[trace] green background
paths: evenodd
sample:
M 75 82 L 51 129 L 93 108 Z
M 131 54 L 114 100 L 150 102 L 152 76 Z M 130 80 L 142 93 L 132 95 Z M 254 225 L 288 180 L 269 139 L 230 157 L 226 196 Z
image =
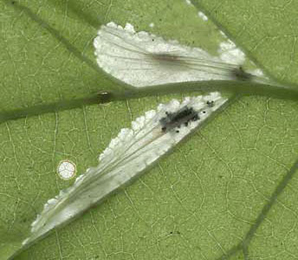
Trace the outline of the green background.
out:
M 160 96 L 114 102 L 100 105 L 85 103 L 85 98 L 104 90 L 120 90 L 124 86 L 101 71 L 95 63 L 92 42 L 100 25 L 112 20 L 123 25 L 127 22 L 133 23 L 136 29 L 149 31 L 170 39 L 176 39 L 185 44 L 215 49 L 207 39 L 212 32 L 200 29 L 201 20 L 197 16 L 197 9 L 202 10 L 237 43 L 244 49 L 249 56 L 273 76 L 282 81 L 298 83 L 296 42 L 298 21 L 297 17 L 298 3 L 294 1 L 262 0 L 193 1 L 196 7 L 189 6 L 183 0 L 125 1 L 116 0 L 60 1 L 27 1 L 16 2 L 0 1 L 0 79 L 0 167 L 0 259 L 5 259 L 17 250 L 30 231 L 30 225 L 47 200 L 72 183 L 61 180 L 56 173 L 56 168 L 60 160 L 69 159 L 76 163 L 79 173 L 83 173 L 87 167 L 96 165 L 98 156 L 122 127 L 129 127 L 132 120 L 160 103 L 169 100 L 173 96 Z M 14 259 L 294 259 L 298 258 L 297 199 L 298 178 L 295 174 L 298 146 L 298 104 L 294 101 L 252 96 L 239 99 L 205 127 L 179 146 L 168 156 L 130 186 L 112 196 L 99 206 L 95 207 L 70 224 L 54 232 L 19 255 Z M 43 114 L 43 107 L 51 109 L 73 100 L 84 100 L 76 108 L 59 110 Z M 20 117 L 21 111 L 30 111 L 27 117 Z M 12 120 L 15 110 L 20 112 Z M 156 25 L 152 28 L 148 27 L 151 22 Z

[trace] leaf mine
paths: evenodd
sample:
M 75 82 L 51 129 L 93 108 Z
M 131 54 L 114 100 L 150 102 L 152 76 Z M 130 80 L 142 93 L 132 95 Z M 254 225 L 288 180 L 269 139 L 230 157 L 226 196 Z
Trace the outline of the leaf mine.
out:
M 267 82 L 267 78 L 258 69 L 258 75 L 253 71 L 244 71 L 243 66 L 246 60 L 245 54 L 231 41 L 227 39 L 220 43 L 218 47 L 218 56 L 212 56 L 205 50 L 182 45 L 176 40 L 166 40 L 161 37 L 142 31 L 136 32 L 132 24 L 127 23 L 124 27 L 111 22 L 106 25 L 102 25 L 94 41 L 95 53 L 98 65 L 107 73 L 120 80 L 135 87 L 143 87 L 177 82 L 198 81 L 225 80 L 250 80 L 262 83 Z
M 142 116 L 131 123 L 131 129 L 121 129 L 117 137 L 112 139 L 108 147 L 99 155 L 99 166 L 89 168 L 86 172 L 78 177 L 73 185 L 66 189 L 61 191 L 57 196 L 47 201 L 42 212 L 31 225 L 31 236 L 23 242 L 23 245 L 27 245 L 46 234 L 51 230 L 61 225 L 66 223 L 92 206 L 99 202 L 111 193 L 132 180 L 158 160 L 195 129 L 215 111 L 225 103 L 227 99 L 223 97 L 217 92 L 213 92 L 208 95 L 186 98 L 181 103 L 177 100 L 173 100 L 167 104 L 160 104 L 157 109 L 148 111 Z

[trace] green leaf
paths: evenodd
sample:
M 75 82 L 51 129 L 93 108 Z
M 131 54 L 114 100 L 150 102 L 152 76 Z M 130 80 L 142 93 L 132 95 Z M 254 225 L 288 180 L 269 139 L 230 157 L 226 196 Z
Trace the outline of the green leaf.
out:
M 295 173 L 298 147 L 298 102 L 262 97 L 245 97 L 236 102 L 222 114 L 180 146 L 170 155 L 130 186 L 110 197 L 102 204 L 91 209 L 75 221 L 53 233 L 19 255 L 15 259 L 241 259 L 294 259 L 297 254 L 297 181 Z M 0 200 L 0 259 L 6 259 L 20 248 L 20 244 L 30 233 L 30 225 L 47 200 L 72 183 L 61 180 L 55 171 L 60 160 L 69 159 L 76 163 L 79 173 L 96 164 L 98 155 L 118 133 L 121 128 L 129 126 L 131 120 L 173 97 L 148 97 L 99 105 L 95 104 L 97 92 L 126 87 L 98 69 L 93 54 L 92 41 L 100 25 L 112 20 L 118 23 L 132 22 L 138 30 L 152 31 L 169 39 L 177 39 L 184 44 L 195 45 L 203 32 L 198 29 L 201 22 L 196 9 L 182 1 L 170 1 L 154 0 L 149 3 L 137 0 L 123 1 L 70 1 L 37 1 L 1 2 L 1 86 L 0 163 L 1 167 Z M 278 79 L 298 83 L 295 30 L 297 3 L 293 1 L 229 1 L 204 0 L 193 3 L 202 10 L 247 51 L 250 56 Z M 29 111 L 30 117 L 22 118 L 22 111 Z M 152 30 L 148 25 L 152 22 L 156 25 Z M 61 108 L 64 103 L 71 104 Z

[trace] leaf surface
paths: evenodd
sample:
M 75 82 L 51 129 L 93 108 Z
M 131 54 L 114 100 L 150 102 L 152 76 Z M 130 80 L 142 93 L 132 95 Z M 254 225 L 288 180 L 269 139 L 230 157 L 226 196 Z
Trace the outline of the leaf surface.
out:
M 148 97 L 99 105 L 86 103 L 85 99 L 107 89 L 123 89 L 123 85 L 98 69 L 93 54 L 92 41 L 99 26 L 112 20 L 123 25 L 127 22 L 133 23 L 138 30 L 152 31 L 169 39 L 176 39 L 184 44 L 195 45 L 199 37 L 207 37 L 209 32 L 200 31 L 198 25 L 202 22 L 197 15 L 198 10 L 203 11 L 239 44 L 245 49 L 250 56 L 278 79 L 293 82 L 298 82 L 295 29 L 297 4 L 293 1 L 220 1 L 194 1 L 196 8 L 183 1 L 108 1 L 41 1 L 1 2 L 1 85 L 0 108 L 3 116 L 0 128 L 0 155 L 1 169 L 0 198 L 0 259 L 5 259 L 15 252 L 30 232 L 30 225 L 42 208 L 45 202 L 72 183 L 61 180 L 56 173 L 56 168 L 60 160 L 69 159 L 76 163 L 79 173 L 96 164 L 98 155 L 118 133 L 121 128 L 128 127 L 133 119 L 173 97 Z M 298 102 L 260 97 L 247 97 L 239 100 L 203 129 L 195 134 L 155 167 L 131 185 L 109 198 L 102 204 L 93 208 L 75 221 L 50 235 L 19 255 L 14 259 L 249 259 L 294 259 L 298 254 L 295 242 L 298 238 L 297 223 L 297 178 L 295 174 L 298 146 Z M 80 106 L 49 113 L 41 113 L 40 108 L 78 99 L 83 100 Z M 5 120 L 8 113 L 33 107 L 34 116 Z M 156 26 L 150 28 L 152 21 Z

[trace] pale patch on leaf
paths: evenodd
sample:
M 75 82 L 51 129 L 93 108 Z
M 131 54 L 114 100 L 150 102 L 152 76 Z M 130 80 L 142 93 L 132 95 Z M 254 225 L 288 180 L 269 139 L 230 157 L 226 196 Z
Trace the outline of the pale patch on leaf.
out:
M 199 48 L 194 48 L 182 45 L 177 40 L 171 40 L 167 41 L 161 37 L 142 31 L 137 33 L 131 24 L 126 24 L 125 28 L 112 22 L 105 25 L 101 26 L 97 36 L 94 41 L 95 51 L 98 65 L 105 71 L 120 80 L 136 87 L 142 87 L 163 84 L 178 82 L 218 80 L 235 80 L 235 73 L 242 64 L 245 57 L 244 53 L 229 41 L 222 44 L 219 48 L 219 57 L 213 56 L 204 50 Z
M 200 12 L 199 10 L 198 15 L 203 21 L 208 21 L 208 17 L 201 11 Z
M 58 166 L 57 168 L 57 172 L 60 178 L 64 180 L 68 180 L 74 177 L 76 173 L 76 165 L 72 162 L 69 160 L 62 160 L 64 161 L 60 161 Z
M 220 43 L 219 47 L 218 52 L 220 56 L 220 59 L 228 63 L 236 63 L 240 65 L 244 63 L 246 58 L 246 57 L 243 51 L 240 50 L 231 40 L 227 39 L 227 41 L 224 41 Z
M 151 110 L 131 123 L 131 129 L 123 128 L 116 138 L 111 140 L 110 144 L 99 157 L 99 165 L 88 169 L 85 174 L 80 175 L 72 186 L 62 191 L 55 197 L 46 203 L 42 212 L 32 224 L 31 236 L 23 242 L 25 246 L 44 235 L 54 228 L 67 222 L 100 201 L 108 195 L 137 176 L 159 159 L 196 128 L 216 110 L 226 102 L 226 99 L 221 96 L 217 91 L 205 96 L 186 98 L 181 103 L 177 100 L 173 100 L 167 104 L 160 104 L 156 110 Z

